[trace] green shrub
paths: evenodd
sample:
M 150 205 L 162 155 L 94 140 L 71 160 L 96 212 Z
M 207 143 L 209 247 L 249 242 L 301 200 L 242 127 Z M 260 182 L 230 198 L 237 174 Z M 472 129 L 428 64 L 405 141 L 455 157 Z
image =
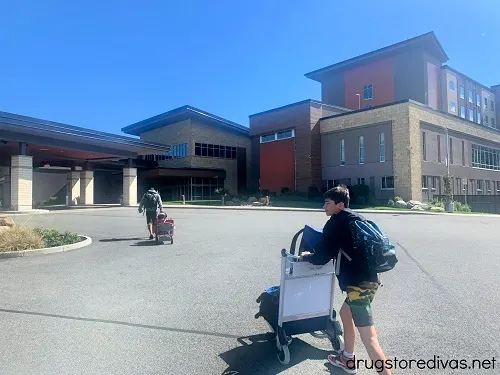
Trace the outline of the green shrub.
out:
M 80 241 L 80 237 L 76 233 L 72 233 L 68 232 L 61 233 L 54 229 L 42 229 L 38 228 L 34 231 L 39 234 L 44 242 L 46 247 L 53 247 L 67 245 L 76 243 Z
M 435 199 L 436 200 L 431 201 L 430 204 L 431 207 L 437 207 L 444 208 L 445 206 L 444 202 L 440 201 Z M 459 202 L 454 202 L 457 203 Z
M 395 203 L 394 200 L 390 199 L 389 199 L 387 203 L 388 208 L 389 207 L 393 207 Z
M 399 196 L 395 196 L 394 199 L 394 201 L 399 201 L 404 200 Z
M 368 185 L 362 184 L 358 184 L 351 187 L 350 186 L 351 203 L 357 205 L 367 205 L 370 199 L 370 189 Z

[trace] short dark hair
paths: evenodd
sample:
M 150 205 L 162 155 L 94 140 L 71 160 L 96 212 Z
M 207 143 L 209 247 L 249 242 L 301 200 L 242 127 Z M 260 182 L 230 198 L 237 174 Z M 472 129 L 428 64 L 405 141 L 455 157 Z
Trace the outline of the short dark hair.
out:
M 324 195 L 324 199 L 329 199 L 335 202 L 335 204 L 342 203 L 340 202 L 344 203 L 345 207 L 349 207 L 350 197 L 349 191 L 347 187 L 344 185 L 338 185 L 327 191 Z

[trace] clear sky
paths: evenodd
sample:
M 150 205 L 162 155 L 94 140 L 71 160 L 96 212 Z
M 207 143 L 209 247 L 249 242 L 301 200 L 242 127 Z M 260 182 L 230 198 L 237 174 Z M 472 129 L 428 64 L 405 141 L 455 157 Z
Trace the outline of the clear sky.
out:
M 500 83 L 500 0 L 416 0 L 412 1 L 366 0 L 349 1 L 331 0 L 205 0 L 142 0 L 69 1 L 65 0 L 0 0 L 0 110 L 119 134 L 122 127 L 154 115 L 188 104 L 246 126 L 250 114 L 309 98 L 321 100 L 320 84 L 304 77 L 305 73 L 433 30 L 450 58 L 449 65 L 488 86 Z

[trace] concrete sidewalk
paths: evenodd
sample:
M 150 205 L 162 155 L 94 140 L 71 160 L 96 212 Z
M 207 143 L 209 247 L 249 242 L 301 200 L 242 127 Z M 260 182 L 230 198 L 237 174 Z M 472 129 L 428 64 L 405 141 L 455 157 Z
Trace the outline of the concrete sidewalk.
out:
M 164 205 L 162 209 L 167 210 L 170 208 L 181 209 L 209 209 L 232 210 L 266 211 L 278 211 L 312 212 L 324 212 L 321 208 L 316 209 L 308 208 L 284 207 L 262 206 L 264 207 L 254 206 L 220 206 L 198 205 Z M 366 213 L 373 214 L 407 215 L 442 215 L 482 217 L 500 217 L 500 215 L 491 214 L 467 213 L 458 213 L 436 212 L 409 210 L 381 210 L 359 209 L 352 210 L 362 214 Z

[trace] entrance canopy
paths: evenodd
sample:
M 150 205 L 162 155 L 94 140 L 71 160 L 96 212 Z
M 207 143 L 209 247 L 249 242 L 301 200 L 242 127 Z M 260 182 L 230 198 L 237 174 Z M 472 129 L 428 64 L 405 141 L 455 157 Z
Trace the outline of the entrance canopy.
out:
M 143 141 L 129 137 L 82 128 L 44 120 L 8 113 L 0 112 L 0 163 L 10 164 L 9 156 L 26 154 L 33 157 L 34 167 L 52 163 L 55 165 L 70 164 L 77 162 L 105 162 L 118 163 L 133 159 L 137 165 L 145 162 L 137 160 L 139 156 L 151 154 L 163 154 L 169 152 L 171 146 Z

